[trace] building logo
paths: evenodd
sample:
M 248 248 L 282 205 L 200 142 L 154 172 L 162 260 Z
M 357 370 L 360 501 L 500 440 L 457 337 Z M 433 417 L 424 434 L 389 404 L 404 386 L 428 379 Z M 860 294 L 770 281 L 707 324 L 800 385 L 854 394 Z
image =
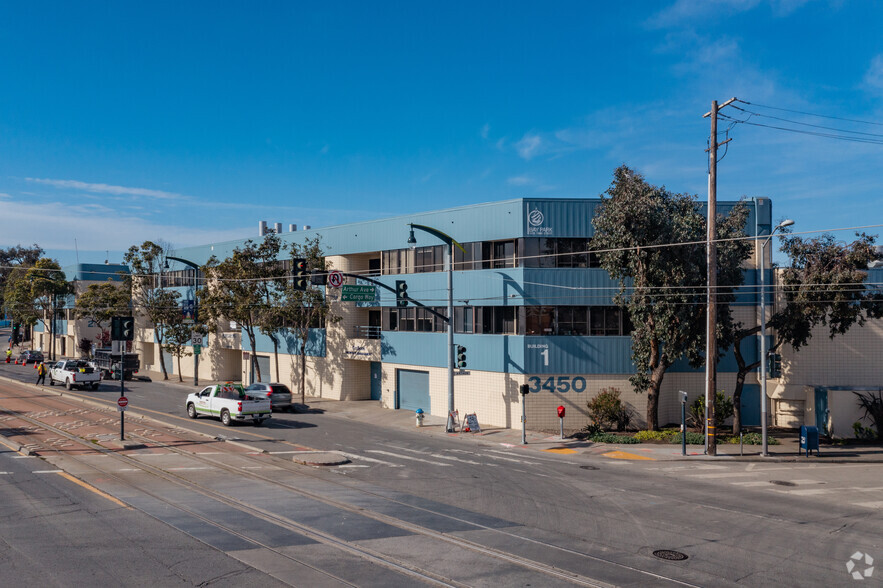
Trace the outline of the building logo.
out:
M 541 235 L 546 236 L 552 234 L 552 227 L 543 226 L 545 220 L 544 215 L 541 211 L 536 208 L 532 210 L 528 210 L 527 217 L 527 235 Z
M 861 580 L 872 577 L 874 571 L 873 562 L 874 561 L 870 554 L 859 552 L 855 552 L 846 563 L 847 570 L 851 575 L 854 580 Z M 863 563 L 866 567 L 863 569 L 859 569 L 859 567 Z

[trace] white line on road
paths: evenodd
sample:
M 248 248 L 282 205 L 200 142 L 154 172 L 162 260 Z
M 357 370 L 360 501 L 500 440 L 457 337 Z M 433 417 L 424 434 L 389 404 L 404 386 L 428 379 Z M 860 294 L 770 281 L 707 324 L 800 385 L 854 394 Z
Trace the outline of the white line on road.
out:
M 551 458 L 547 458 L 534 455 L 530 455 L 529 459 L 549 462 L 560 464 L 566 464 L 575 465 L 578 463 L 571 461 Z M 488 452 L 498 454 L 511 455 L 511 452 L 508 452 L 496 450 L 488 450 Z
M 419 454 L 426 455 L 431 457 L 473 465 L 477 465 L 493 467 L 497 467 L 498 464 L 480 462 L 449 456 L 441 455 L 443 454 L 425 452 L 409 448 L 387 445 L 387 447 Z
M 808 496 L 825 494 L 830 493 L 835 491 L 831 489 L 799 489 L 797 490 L 773 490 L 776 492 L 789 495 Z
M 343 452 L 338 452 L 346 457 L 352 460 L 362 460 L 387 466 L 392 467 L 405 467 L 401 464 L 397 464 L 372 458 L 365 456 L 354 454 L 347 453 Z
M 57 470 L 42 470 L 32 471 L 33 474 L 41 474 L 58 473 L 62 473 L 63 471 L 64 470 L 60 470 L 56 469 Z
M 883 501 L 876 501 L 878 502 L 855 503 L 852 505 L 858 506 L 875 509 L 883 509 Z
M 755 487 L 770 486 L 770 482 L 766 481 L 744 481 L 740 482 L 731 482 L 732 485 L 747 487 Z
M 756 473 L 752 472 L 726 472 L 724 473 L 711 473 L 693 474 L 684 476 L 690 478 L 721 479 L 726 478 L 737 477 L 756 476 Z
M 433 461 L 420 458 L 396 454 L 395 453 L 379 450 L 366 450 L 366 452 L 371 453 L 385 455 L 392 457 L 413 461 L 435 465 L 445 467 L 450 467 L 451 464 Z

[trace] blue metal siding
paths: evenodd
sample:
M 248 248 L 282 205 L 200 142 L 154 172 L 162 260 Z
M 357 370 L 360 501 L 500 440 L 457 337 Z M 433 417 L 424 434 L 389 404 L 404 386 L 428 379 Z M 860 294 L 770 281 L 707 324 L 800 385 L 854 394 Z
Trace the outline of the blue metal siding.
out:
M 311 329 L 308 338 L 306 348 L 306 355 L 316 357 L 325 357 L 325 337 L 326 333 L 325 329 Z M 284 354 L 299 355 L 299 341 L 292 332 L 288 332 L 279 336 L 279 345 L 278 352 Z M 255 336 L 257 353 L 273 353 L 273 344 L 271 339 L 257 330 Z M 243 329 L 241 336 L 243 351 L 251 351 L 250 343 L 246 333 Z

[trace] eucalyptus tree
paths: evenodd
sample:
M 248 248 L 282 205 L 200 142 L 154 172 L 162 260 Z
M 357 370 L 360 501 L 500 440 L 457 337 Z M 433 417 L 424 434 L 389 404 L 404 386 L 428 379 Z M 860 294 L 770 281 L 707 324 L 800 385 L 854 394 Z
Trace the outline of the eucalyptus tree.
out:
M 695 196 L 677 193 L 647 183 L 643 176 L 623 165 L 614 171 L 613 181 L 605 194 L 593 222 L 595 230 L 592 243 L 599 256 L 601 265 L 621 285 L 613 300 L 628 311 L 632 325 L 632 359 L 637 370 L 630 378 L 635 391 L 647 394 L 646 421 L 648 429 L 658 429 L 658 409 L 660 389 L 666 372 L 676 360 L 684 357 L 693 368 L 703 365 L 705 344 L 706 258 L 705 244 L 706 220 Z M 738 237 L 743 236 L 747 210 L 739 203 L 727 216 L 716 219 L 719 238 L 718 251 L 718 346 L 726 349 L 732 290 L 741 280 L 741 265 L 750 254 L 750 246 Z
M 168 246 L 150 241 L 145 241 L 139 246 L 133 246 L 124 254 L 124 259 L 129 268 L 129 274 L 125 276 L 125 286 L 131 297 L 133 307 L 138 314 L 147 319 L 153 328 L 155 341 L 161 351 L 165 341 L 168 325 L 172 323 L 176 315 L 180 315 L 179 302 L 180 294 L 176 291 L 163 288 L 161 281 L 161 273 L 165 265 Z M 160 365 L 164 380 L 169 379 L 163 354 L 159 352 Z
M 39 258 L 43 255 L 44 251 L 39 245 L 34 244 L 28 248 L 18 245 L 7 248 L 0 248 L 0 304 L 7 314 L 13 321 L 13 341 L 19 341 L 20 337 L 19 329 L 24 324 L 32 327 L 36 323 L 35 319 L 24 320 L 20 318 L 16 320 L 15 310 L 11 310 L 14 306 L 13 302 L 5 300 L 9 284 L 14 272 L 34 265 Z M 18 275 L 24 275 L 22 271 Z
M 55 319 L 58 311 L 64 307 L 67 295 L 72 293 L 72 288 L 65 275 L 56 261 L 48 258 L 39 258 L 34 265 L 26 270 L 24 282 L 18 282 L 24 290 L 25 297 L 29 288 L 30 297 L 33 307 L 42 320 L 50 338 L 50 359 L 55 360 Z
M 324 291 L 307 278 L 300 289 L 291 281 L 284 284 L 284 294 L 282 301 L 281 315 L 288 329 L 294 333 L 299 359 L 299 375 L 298 388 L 301 398 L 301 404 L 305 403 L 306 355 L 311 329 L 324 328 L 328 325 L 338 323 L 342 319 L 334 311 L 325 295 Z M 326 275 L 332 269 L 322 250 L 319 236 L 300 243 L 292 243 L 289 249 L 293 263 L 297 260 L 304 260 L 307 270 Z
M 77 319 L 90 319 L 101 332 L 100 338 L 103 344 L 108 338 L 108 328 L 114 316 L 129 316 L 132 312 L 130 306 L 130 291 L 122 283 L 110 280 L 100 284 L 91 284 L 77 296 L 75 303 L 75 311 Z
M 279 238 L 274 234 L 268 234 L 260 245 L 249 239 L 241 247 L 237 247 L 229 257 L 220 262 L 213 256 L 203 268 L 208 285 L 199 292 L 200 307 L 213 322 L 228 320 L 237 323 L 248 339 L 251 351 L 251 365 L 255 372 L 255 381 L 262 381 L 260 366 L 256 360 L 257 332 L 262 326 L 262 318 L 266 317 L 268 308 L 274 303 L 275 297 L 273 293 L 276 283 L 282 280 L 278 275 L 277 257 L 281 247 Z
M 767 320 L 767 326 L 775 330 L 776 337 L 769 349 L 771 353 L 787 345 L 796 352 L 809 343 L 817 326 L 826 327 L 830 339 L 847 332 L 853 325 L 863 326 L 867 319 L 883 317 L 883 292 L 865 282 L 868 264 L 878 258 L 874 249 L 875 238 L 860 232 L 852 243 L 838 242 L 830 233 L 809 239 L 791 235 L 783 236 L 781 250 L 788 256 L 788 266 L 778 273 L 781 295 L 775 310 Z M 761 324 L 746 325 L 740 322 L 733 324 L 734 353 L 738 368 L 733 398 L 735 410 L 733 431 L 736 435 L 741 428 L 740 401 L 746 376 L 760 366 L 761 357 L 753 361 L 747 361 L 739 344 L 747 338 L 757 336 L 761 329 Z

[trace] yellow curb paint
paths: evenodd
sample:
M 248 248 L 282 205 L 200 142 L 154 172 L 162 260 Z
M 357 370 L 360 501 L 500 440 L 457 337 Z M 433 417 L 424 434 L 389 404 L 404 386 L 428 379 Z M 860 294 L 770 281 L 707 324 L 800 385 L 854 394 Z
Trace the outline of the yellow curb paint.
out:
M 126 504 L 112 496 L 79 479 L 64 472 L 60 472 L 59 475 L 107 499 L 116 504 L 125 508 L 131 508 Z
M 655 458 L 639 455 L 634 454 L 622 451 L 613 451 L 601 455 L 605 457 L 616 459 L 637 460 L 655 460 Z
M 550 448 L 548 449 L 544 449 L 541 451 L 558 454 L 574 454 L 578 451 L 568 448 Z

